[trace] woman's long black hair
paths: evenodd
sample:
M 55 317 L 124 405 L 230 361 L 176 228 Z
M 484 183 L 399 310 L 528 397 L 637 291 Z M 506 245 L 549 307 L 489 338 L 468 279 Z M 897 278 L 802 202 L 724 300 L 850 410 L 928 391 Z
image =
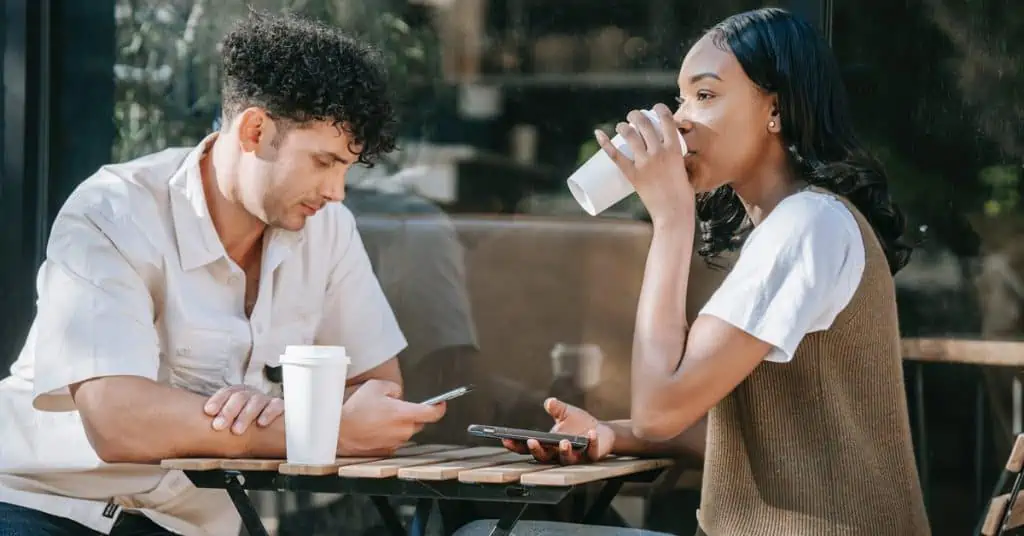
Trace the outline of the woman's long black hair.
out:
M 782 9 L 766 8 L 737 14 L 724 20 L 708 31 L 714 43 L 735 56 L 748 77 L 764 91 L 776 94 L 782 129 L 781 134 L 792 164 L 809 184 L 826 189 L 848 199 L 868 220 L 883 248 L 892 274 L 904 267 L 909 260 L 911 248 L 901 240 L 905 225 L 903 214 L 890 200 L 886 174 L 879 162 L 863 147 L 854 132 L 845 90 L 836 61 L 826 41 L 810 24 Z M 707 259 L 738 246 L 750 227 L 742 202 L 730 186 L 725 186 L 698 196 L 697 204 L 701 239 L 699 254 Z

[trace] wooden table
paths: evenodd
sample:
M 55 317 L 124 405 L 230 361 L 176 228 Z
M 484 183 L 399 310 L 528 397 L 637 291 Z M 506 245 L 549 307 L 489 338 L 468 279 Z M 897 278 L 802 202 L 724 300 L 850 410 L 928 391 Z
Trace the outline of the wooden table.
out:
M 902 343 L 902 353 L 905 360 L 914 362 L 914 389 L 917 436 L 917 453 L 921 482 L 927 498 L 930 479 L 927 432 L 925 424 L 923 368 L 925 364 L 954 364 L 1024 368 L 1024 341 L 1001 341 L 955 338 L 903 338 Z M 981 507 L 986 503 L 983 486 L 984 474 L 984 423 L 986 390 L 983 382 L 978 381 L 975 402 L 975 499 Z M 1015 435 L 1024 432 L 1024 391 L 1020 378 L 1014 376 L 1012 386 L 1012 405 L 1013 409 L 1012 428 Z
M 529 456 L 512 453 L 500 447 L 464 447 L 453 445 L 414 445 L 400 448 L 392 458 L 339 458 L 331 465 L 315 466 L 289 464 L 282 460 L 204 459 L 169 459 L 162 462 L 161 467 L 171 470 L 182 470 L 197 487 L 225 489 L 235 505 L 250 536 L 265 536 L 267 532 L 245 490 L 280 490 L 367 495 L 373 501 L 389 531 L 394 534 L 422 534 L 428 517 L 435 502 L 497 502 L 508 503 L 491 535 L 506 535 L 531 504 L 553 506 L 559 504 L 575 490 L 585 485 L 603 486 L 591 505 L 576 522 L 591 524 L 600 521 L 623 484 L 628 481 L 650 482 L 674 462 L 669 459 L 610 458 L 594 464 L 561 467 L 536 463 Z M 417 498 L 416 513 L 408 528 L 403 527 L 387 497 Z M 446 524 L 448 532 L 471 520 L 462 518 Z

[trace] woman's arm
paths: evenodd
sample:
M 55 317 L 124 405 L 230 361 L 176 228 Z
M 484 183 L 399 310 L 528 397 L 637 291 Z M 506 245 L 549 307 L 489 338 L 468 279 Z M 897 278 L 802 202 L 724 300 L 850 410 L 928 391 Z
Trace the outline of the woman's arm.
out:
M 707 430 L 706 425 L 706 419 L 702 419 L 673 438 L 665 441 L 648 441 L 634 436 L 632 422 L 628 420 L 619 420 L 602 423 L 614 433 L 614 441 L 611 453 L 622 456 L 666 456 L 676 458 L 686 458 L 703 459 L 705 451 Z
M 782 203 L 760 225 L 729 274 L 690 327 L 685 324 L 684 308 L 687 279 L 692 225 L 675 224 L 655 228 L 639 305 L 633 352 L 632 411 L 632 430 L 638 437 L 648 440 L 668 440 L 691 426 L 734 389 L 766 359 L 783 362 L 791 360 L 802 338 L 810 331 L 827 329 L 855 292 L 863 269 L 863 247 L 855 219 L 838 201 L 808 194 Z

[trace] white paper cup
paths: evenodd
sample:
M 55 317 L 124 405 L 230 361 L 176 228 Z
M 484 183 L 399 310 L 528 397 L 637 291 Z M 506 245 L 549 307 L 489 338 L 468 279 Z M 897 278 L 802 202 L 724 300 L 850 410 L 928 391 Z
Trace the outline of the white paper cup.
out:
M 285 412 L 286 454 L 288 463 L 297 464 L 322 465 L 334 463 L 340 429 L 341 413 L 349 361 L 343 346 L 287 346 L 285 354 L 279 358 L 282 368 Z
M 595 389 L 600 383 L 604 355 L 599 345 L 590 343 L 580 344 L 574 344 L 556 343 L 552 350 L 551 357 L 554 377 L 568 377 L 573 378 L 579 386 L 586 390 Z
M 600 149 L 567 179 L 569 190 L 579 205 L 591 216 L 599 214 L 635 192 L 634 188 L 603 149 Z M 622 136 L 618 134 L 610 140 L 613 145 L 628 158 L 633 159 L 632 151 Z M 643 110 L 644 114 L 650 119 L 656 128 L 660 128 L 660 121 L 656 113 L 651 110 Z M 686 151 L 685 142 L 680 134 L 679 139 L 684 152 Z

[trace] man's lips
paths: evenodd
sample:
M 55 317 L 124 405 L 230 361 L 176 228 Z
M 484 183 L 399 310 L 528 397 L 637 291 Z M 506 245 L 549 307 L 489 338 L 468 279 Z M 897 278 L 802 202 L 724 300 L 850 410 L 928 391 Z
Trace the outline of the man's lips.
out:
M 306 203 L 301 203 L 300 205 L 307 214 L 308 215 L 313 215 L 318 212 L 322 205 L 317 206 Z

